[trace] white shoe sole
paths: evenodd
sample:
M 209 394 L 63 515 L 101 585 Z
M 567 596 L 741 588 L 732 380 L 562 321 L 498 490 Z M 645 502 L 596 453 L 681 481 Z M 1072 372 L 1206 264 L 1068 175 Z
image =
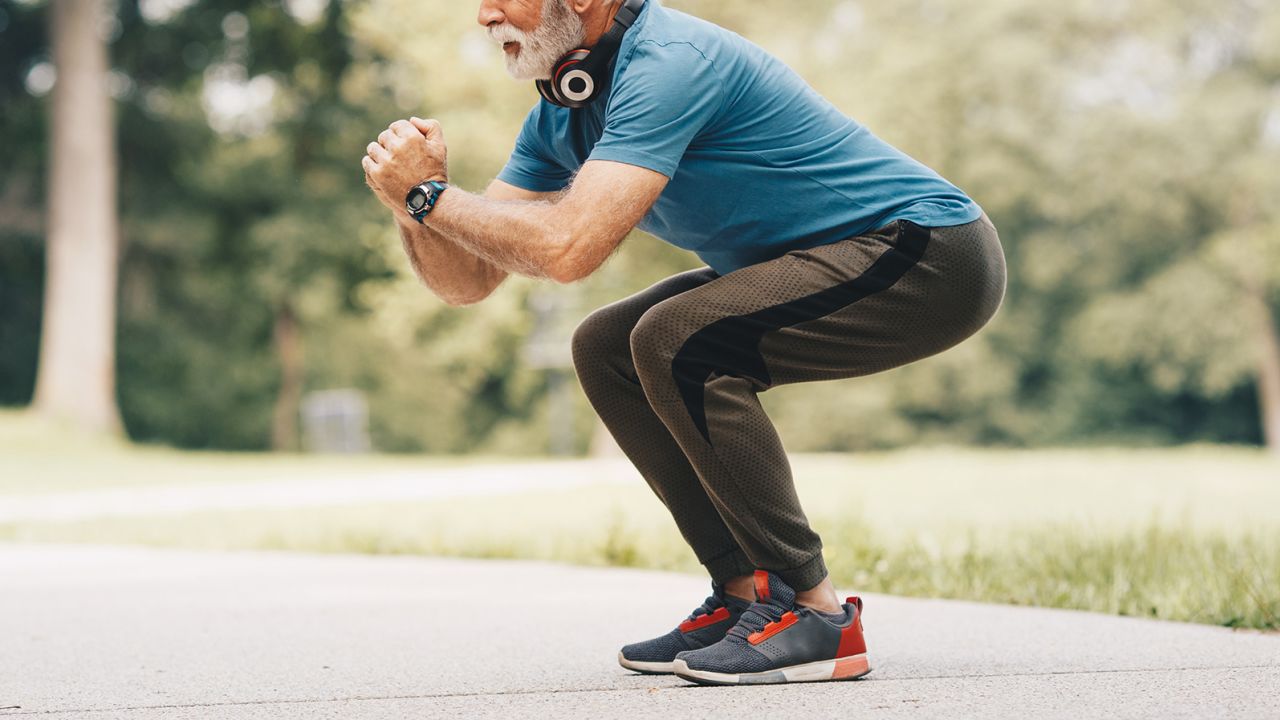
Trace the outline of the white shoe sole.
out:
M 761 672 L 733 674 L 690 669 L 683 659 L 678 658 L 672 663 L 674 674 L 684 679 L 703 684 L 736 685 L 826 681 L 831 680 L 849 680 L 864 676 L 872 670 L 865 653 L 857 655 L 785 667 Z
M 651 674 L 671 674 L 673 671 L 673 662 L 654 662 L 632 661 L 624 657 L 623 653 L 619 650 L 618 657 L 618 661 L 621 666 L 627 669 L 642 673 Z

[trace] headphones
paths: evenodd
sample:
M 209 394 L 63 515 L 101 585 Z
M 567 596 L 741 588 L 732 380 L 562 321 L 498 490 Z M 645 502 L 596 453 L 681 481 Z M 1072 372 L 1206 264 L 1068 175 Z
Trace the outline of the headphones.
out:
M 646 0 L 623 0 L 623 5 L 618 9 L 611 27 L 592 49 L 579 48 L 571 51 L 560 58 L 553 67 L 551 80 L 536 80 L 536 87 L 543 98 L 554 105 L 576 109 L 584 107 L 597 99 L 610 82 L 606 73 L 621 44 L 624 34 L 634 23 Z

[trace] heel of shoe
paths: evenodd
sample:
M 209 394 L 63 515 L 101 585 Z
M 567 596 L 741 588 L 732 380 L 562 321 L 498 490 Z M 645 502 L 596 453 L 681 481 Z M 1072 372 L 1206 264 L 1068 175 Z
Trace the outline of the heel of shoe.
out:
M 866 653 L 857 655 L 839 658 L 834 661 L 834 668 L 830 679 L 851 679 L 863 676 L 872 671 Z

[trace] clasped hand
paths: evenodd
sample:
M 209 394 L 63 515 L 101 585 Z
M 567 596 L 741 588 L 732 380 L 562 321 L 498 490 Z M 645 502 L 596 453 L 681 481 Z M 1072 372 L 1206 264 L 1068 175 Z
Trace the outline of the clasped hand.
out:
M 426 180 L 448 181 L 447 150 L 440 122 L 413 117 L 408 120 L 397 120 L 379 135 L 377 141 L 369 143 L 361 161 L 367 183 L 381 202 L 402 219 L 410 219 L 405 203 L 407 193 L 414 186 Z

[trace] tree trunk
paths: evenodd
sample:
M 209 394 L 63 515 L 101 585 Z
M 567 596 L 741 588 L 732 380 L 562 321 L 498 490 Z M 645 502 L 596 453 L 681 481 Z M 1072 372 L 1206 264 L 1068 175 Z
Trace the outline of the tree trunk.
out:
M 113 107 L 107 93 L 108 51 L 100 30 L 105 11 L 102 0 L 52 0 L 51 5 L 51 41 L 57 73 L 50 119 L 50 169 L 47 199 L 48 214 L 47 265 L 40 358 L 34 408 L 40 414 L 68 420 L 81 428 L 97 432 L 120 433 L 120 419 L 115 397 L 115 330 L 118 241 Z
M 1280 333 L 1277 329 L 1276 319 L 1261 287 L 1251 284 L 1245 289 L 1257 329 L 1258 349 L 1258 387 L 1260 410 L 1265 443 L 1273 454 L 1280 455 Z
M 275 314 L 274 339 L 276 354 L 281 366 L 281 383 L 274 408 L 272 428 L 272 448 L 277 451 L 289 451 L 298 449 L 298 418 L 304 375 L 302 344 L 296 316 L 289 301 L 284 300 Z

